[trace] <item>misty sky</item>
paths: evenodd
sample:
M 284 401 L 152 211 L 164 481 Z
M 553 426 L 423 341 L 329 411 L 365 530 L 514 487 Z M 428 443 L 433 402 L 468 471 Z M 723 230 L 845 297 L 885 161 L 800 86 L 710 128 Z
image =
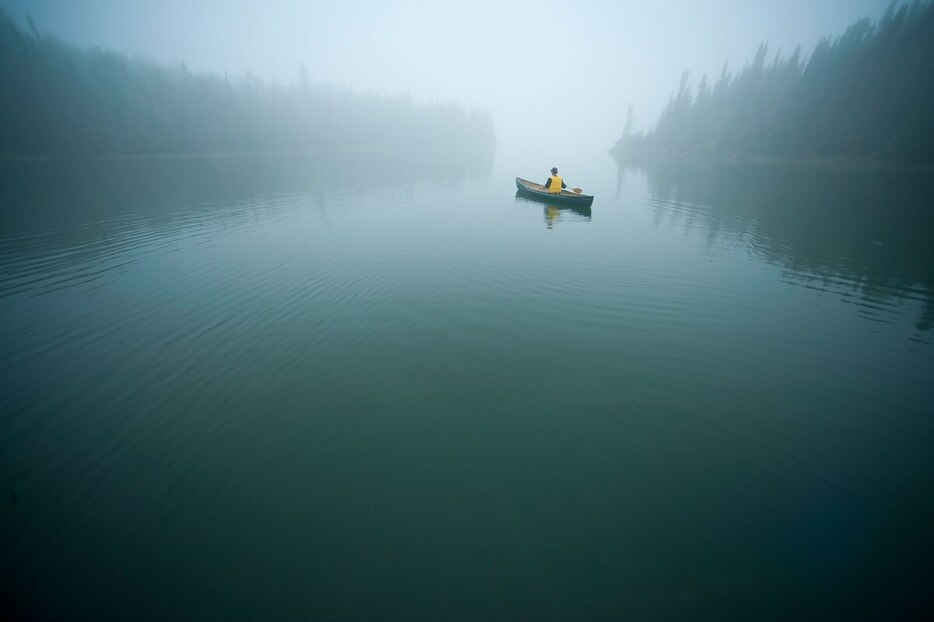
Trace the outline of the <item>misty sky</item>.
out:
M 622 131 L 627 103 L 633 103 L 636 127 L 651 127 L 685 69 L 691 70 L 693 83 L 705 72 L 716 76 L 727 59 L 735 68 L 750 60 L 760 42 L 769 41 L 771 50 L 791 51 L 799 42 L 807 53 L 822 35 L 837 34 L 858 18 L 880 16 L 891 0 L 717 0 L 574 2 L 474 2 L 390 1 L 307 2 L 284 0 L 0 0 L 0 5 L 22 24 L 28 12 L 40 30 L 82 47 L 95 45 L 168 63 L 184 60 L 190 69 L 253 75 L 283 83 L 295 82 L 301 62 L 306 65 L 312 81 L 383 93 L 406 93 L 420 102 L 452 101 L 493 112 L 500 149 L 517 144 L 609 148 Z

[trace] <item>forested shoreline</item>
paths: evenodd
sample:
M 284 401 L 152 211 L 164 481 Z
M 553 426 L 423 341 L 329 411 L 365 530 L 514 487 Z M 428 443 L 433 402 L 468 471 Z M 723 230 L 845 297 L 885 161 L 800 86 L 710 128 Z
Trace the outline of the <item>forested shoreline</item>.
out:
M 624 134 L 610 151 L 618 158 L 634 160 L 675 158 L 696 159 L 908 164 L 934 166 L 934 4 L 929 0 L 917 0 L 909 4 L 891 5 L 877 23 L 865 18 L 853 24 L 840 37 L 824 37 L 806 59 L 798 48 L 787 58 L 779 52 L 770 61 L 768 45 L 762 44 L 751 62 L 734 76 L 727 65 L 712 84 L 705 74 L 694 89 L 686 72 L 653 130 L 643 133 L 631 132 L 631 111 Z
M 455 105 L 420 105 L 404 97 L 367 95 L 311 84 L 303 67 L 298 73 L 295 85 L 284 86 L 247 76 L 237 78 L 189 71 L 183 63 L 167 66 L 96 48 L 80 49 L 39 31 L 30 19 L 23 29 L 0 7 L 0 158 L 105 157 L 332 150 L 445 153 L 445 157 L 493 157 L 493 126 L 490 114 L 467 110 Z

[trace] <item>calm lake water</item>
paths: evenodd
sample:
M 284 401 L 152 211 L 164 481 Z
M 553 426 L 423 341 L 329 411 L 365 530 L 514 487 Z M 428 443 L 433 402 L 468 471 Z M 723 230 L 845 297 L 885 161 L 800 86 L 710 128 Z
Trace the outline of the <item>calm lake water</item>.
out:
M 654 619 L 787 619 L 829 616 L 900 617 L 929 608 L 934 529 L 934 179 L 928 176 L 772 167 L 623 169 L 601 153 L 561 162 L 506 157 L 473 169 L 356 155 L 0 164 L 0 588 L 7 613 L 39 619 Z M 543 178 L 556 163 L 570 183 L 598 193 L 590 214 L 516 198 L 514 176 Z

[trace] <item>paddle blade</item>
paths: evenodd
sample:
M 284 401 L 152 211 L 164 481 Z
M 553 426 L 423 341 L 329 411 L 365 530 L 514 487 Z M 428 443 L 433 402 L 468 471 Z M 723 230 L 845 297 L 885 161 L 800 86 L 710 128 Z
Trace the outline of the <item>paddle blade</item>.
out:
M 579 194 L 583 191 L 582 190 L 581 188 L 571 188 L 571 189 L 574 193 Z

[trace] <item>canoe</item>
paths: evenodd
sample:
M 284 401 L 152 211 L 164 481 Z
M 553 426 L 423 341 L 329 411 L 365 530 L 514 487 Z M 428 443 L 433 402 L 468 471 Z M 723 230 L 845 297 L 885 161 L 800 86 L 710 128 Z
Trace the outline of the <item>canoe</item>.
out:
M 526 196 L 552 203 L 559 203 L 569 205 L 585 205 L 589 206 L 593 200 L 593 195 L 577 194 L 567 190 L 563 190 L 559 193 L 552 193 L 545 189 L 543 185 L 522 178 L 516 177 L 516 184 L 519 192 Z

